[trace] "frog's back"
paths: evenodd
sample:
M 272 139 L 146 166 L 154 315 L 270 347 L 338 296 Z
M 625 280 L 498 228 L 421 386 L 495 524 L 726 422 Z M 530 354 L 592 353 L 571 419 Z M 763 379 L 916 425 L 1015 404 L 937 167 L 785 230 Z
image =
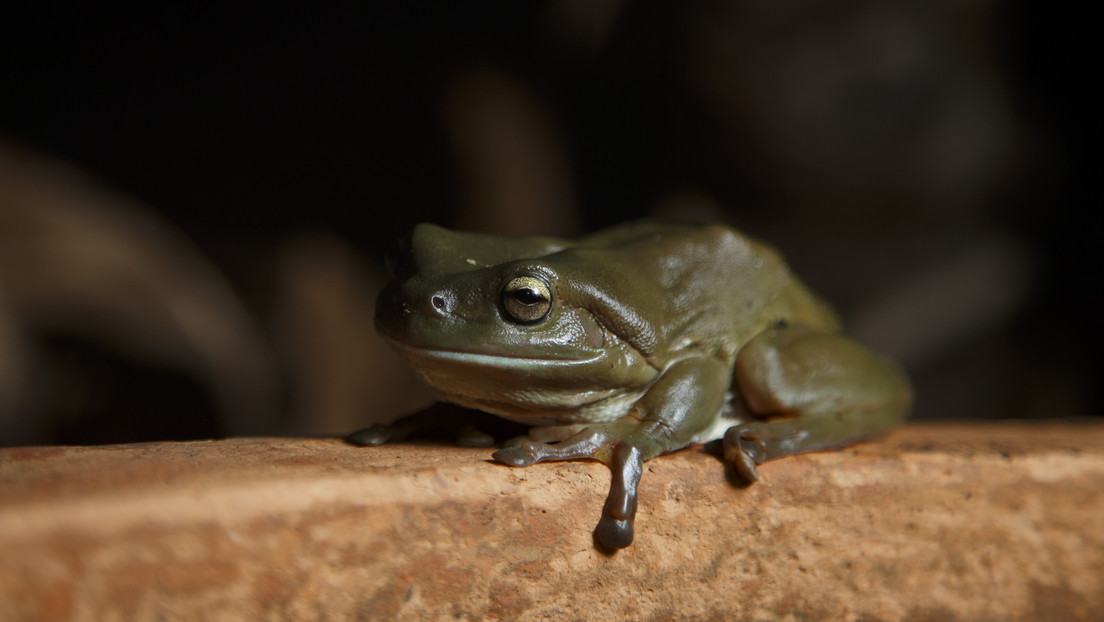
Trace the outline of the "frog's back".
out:
M 735 319 L 737 332 L 747 332 L 747 340 L 764 328 L 779 321 L 797 323 L 825 332 L 838 332 L 841 327 L 838 315 L 826 301 L 809 289 L 791 269 L 780 252 L 771 245 L 727 226 L 709 226 L 709 235 L 717 238 L 718 261 L 724 260 L 729 287 L 727 293 L 728 302 L 744 306 L 745 312 Z
M 717 341 L 717 346 L 734 353 L 750 338 L 777 321 L 798 323 L 827 332 L 839 332 L 839 318 L 830 306 L 805 286 L 792 272 L 778 251 L 769 245 L 724 225 L 674 225 L 644 221 L 612 228 L 579 241 L 581 245 L 618 251 L 608 254 L 607 266 L 614 266 L 630 285 L 647 284 L 651 287 L 633 287 L 646 292 L 651 301 L 646 303 L 661 325 L 657 327 L 672 347 L 688 342 Z

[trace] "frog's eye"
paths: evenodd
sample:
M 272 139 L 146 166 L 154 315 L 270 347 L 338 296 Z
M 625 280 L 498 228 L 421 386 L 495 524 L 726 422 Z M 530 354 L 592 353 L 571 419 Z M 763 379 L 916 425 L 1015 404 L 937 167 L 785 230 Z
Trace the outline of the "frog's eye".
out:
M 512 279 L 504 286 L 502 293 L 502 306 L 509 318 L 517 323 L 530 324 L 543 320 L 551 310 L 552 298 L 550 287 L 542 280 L 531 276 L 520 276 Z

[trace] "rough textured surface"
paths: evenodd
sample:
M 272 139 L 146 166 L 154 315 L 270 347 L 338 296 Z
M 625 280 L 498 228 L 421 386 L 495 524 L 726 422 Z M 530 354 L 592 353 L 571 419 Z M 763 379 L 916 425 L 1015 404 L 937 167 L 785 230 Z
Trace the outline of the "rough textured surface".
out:
M 884 440 L 841 451 L 787 458 L 761 467 L 762 482 L 747 488 L 732 487 L 717 459 L 694 448 L 647 463 L 635 545 L 610 557 L 594 550 L 591 535 L 609 478 L 604 466 L 593 463 L 564 463 L 513 469 L 489 463 L 487 450 L 405 445 L 364 450 L 332 439 L 256 439 L 98 447 L 9 449 L 0 451 L 0 620 L 142 620 L 503 619 L 990 620 L 1023 619 L 1099 620 L 1104 610 L 1104 425 L 1033 424 L 911 425 Z

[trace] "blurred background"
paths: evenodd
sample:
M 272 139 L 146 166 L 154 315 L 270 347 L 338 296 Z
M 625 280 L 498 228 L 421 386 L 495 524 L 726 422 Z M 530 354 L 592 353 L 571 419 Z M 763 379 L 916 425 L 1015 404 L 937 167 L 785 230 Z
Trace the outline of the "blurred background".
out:
M 420 220 L 476 231 L 571 235 L 643 216 L 726 222 L 778 246 L 805 281 L 838 305 L 851 332 L 906 364 L 918 389 L 917 418 L 1050 418 L 1100 415 L 1101 266 L 1082 146 L 1100 125 L 1073 114 L 1085 77 L 1075 15 L 1057 15 L 1036 3 L 928 1 L 791 2 L 551 0 L 531 3 L 375 3 L 252 10 L 233 6 L 23 7 L 0 18 L 0 445 L 122 442 L 251 434 L 340 434 L 414 410 L 432 399 L 373 333 L 372 300 L 385 280 L 381 257 L 390 245 Z

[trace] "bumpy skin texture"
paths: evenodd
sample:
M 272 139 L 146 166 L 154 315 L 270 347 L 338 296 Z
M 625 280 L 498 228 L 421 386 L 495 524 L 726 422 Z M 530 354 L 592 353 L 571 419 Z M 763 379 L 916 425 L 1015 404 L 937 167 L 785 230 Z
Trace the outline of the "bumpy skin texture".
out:
M 911 406 L 911 386 L 898 366 L 842 334 L 835 313 L 800 283 L 773 249 L 724 226 L 669 225 L 645 221 L 611 228 L 574 241 L 542 237 L 507 237 L 453 232 L 431 225 L 419 225 L 390 262 L 394 279 L 377 301 L 377 327 L 447 402 L 493 414 L 529 426 L 528 434 L 492 454 L 497 461 L 517 467 L 548 461 L 594 458 L 610 466 L 613 480 L 594 538 L 603 548 L 615 550 L 632 544 L 642 462 L 693 443 L 721 439 L 724 458 L 745 482 L 758 480 L 757 464 L 794 453 L 838 447 L 885 432 L 905 418 Z M 376 445 L 440 428 L 442 411 L 436 410 L 357 432 L 349 440 L 362 445 Z M 467 444 L 487 445 L 492 439 L 462 417 L 446 424 Z

